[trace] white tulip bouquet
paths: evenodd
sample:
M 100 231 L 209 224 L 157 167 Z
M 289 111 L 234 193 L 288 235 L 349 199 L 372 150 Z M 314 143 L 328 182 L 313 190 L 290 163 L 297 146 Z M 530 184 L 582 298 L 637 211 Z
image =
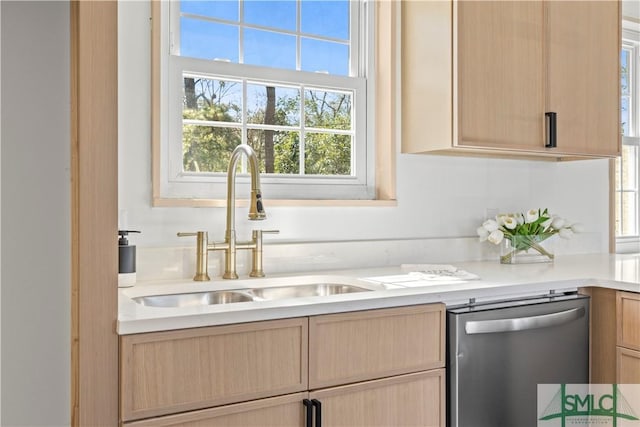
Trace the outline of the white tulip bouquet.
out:
M 571 238 L 573 234 L 583 231 L 582 225 L 578 223 L 572 224 L 566 219 L 556 215 L 549 214 L 547 209 L 532 209 L 522 213 L 498 214 L 495 219 L 487 219 L 477 230 L 481 242 L 485 240 L 497 245 L 505 239 L 509 241 L 510 245 L 509 251 L 501 256 L 501 263 L 511 263 L 514 256 L 520 252 L 532 249 L 550 260 L 554 260 L 554 255 L 543 247 L 540 243 L 556 234 L 565 239 Z

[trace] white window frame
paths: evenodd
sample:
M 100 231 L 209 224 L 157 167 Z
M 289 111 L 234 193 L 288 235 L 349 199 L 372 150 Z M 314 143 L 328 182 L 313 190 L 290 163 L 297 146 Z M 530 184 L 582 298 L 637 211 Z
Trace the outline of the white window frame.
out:
M 629 136 L 622 136 L 622 144 L 628 146 L 633 146 L 640 147 L 640 24 L 629 21 L 623 20 L 622 41 L 622 47 L 631 50 L 631 56 L 630 60 L 631 70 L 630 78 L 631 88 L 631 96 L 629 122 Z M 633 236 L 620 236 L 616 235 L 616 252 L 621 253 L 640 252 L 640 218 L 637 218 L 638 224 L 638 234 Z M 640 216 L 640 170 L 636 169 L 638 180 L 636 184 L 636 211 Z M 616 221 L 617 219 L 618 211 L 623 212 L 618 205 L 615 209 Z M 636 168 L 640 166 L 640 159 L 635 158 Z M 615 192 L 620 194 L 624 191 L 618 188 L 614 188 Z M 637 153 L 640 157 L 640 148 Z M 622 203 L 622 196 L 619 201 Z
M 350 25 L 352 43 L 359 43 L 358 58 L 351 62 L 350 69 L 362 77 L 350 77 L 264 67 L 182 57 L 172 54 L 171 37 L 169 24 L 179 10 L 178 2 L 161 1 L 160 10 L 161 14 L 160 61 L 160 122 L 159 197 L 165 199 L 224 199 L 226 195 L 226 173 L 195 173 L 183 171 L 182 154 L 182 95 L 183 73 L 192 74 L 219 79 L 246 79 L 252 82 L 261 82 L 285 86 L 293 84 L 338 91 L 353 91 L 352 107 L 355 112 L 353 122 L 355 154 L 351 159 L 354 163 L 351 176 L 288 175 L 262 174 L 261 179 L 265 197 L 271 199 L 325 199 L 370 200 L 375 198 L 375 150 L 372 120 L 374 112 L 373 55 L 373 33 L 374 11 L 366 1 L 351 3 L 351 13 L 358 17 L 351 23 L 367 21 L 367 25 Z M 248 185 L 242 185 L 237 188 L 241 198 L 248 192 Z M 249 183 L 248 176 L 239 173 L 238 181 Z

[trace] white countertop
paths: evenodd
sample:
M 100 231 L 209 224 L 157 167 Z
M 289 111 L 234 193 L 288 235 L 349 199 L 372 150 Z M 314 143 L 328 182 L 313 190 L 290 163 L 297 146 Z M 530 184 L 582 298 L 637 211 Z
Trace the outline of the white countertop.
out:
M 404 287 L 380 284 L 375 280 L 365 279 L 404 274 L 408 272 L 398 267 L 373 268 L 281 276 L 256 279 L 224 280 L 217 278 L 209 282 L 177 281 L 140 282 L 133 287 L 119 290 L 119 311 L 117 329 L 119 335 L 294 317 L 439 302 L 451 305 L 466 303 L 471 297 L 478 301 L 531 295 L 556 291 L 571 291 L 584 286 L 596 286 L 640 293 L 640 255 L 587 254 L 581 255 L 557 256 L 553 264 L 500 265 L 498 261 L 464 262 L 454 263 L 455 267 L 480 276 L 480 280 L 458 281 L 449 283 L 435 282 L 420 286 Z M 133 301 L 132 297 L 230 289 L 239 289 L 319 282 L 351 284 L 369 288 L 374 291 L 324 296 L 175 308 L 163 308 L 143 306 Z

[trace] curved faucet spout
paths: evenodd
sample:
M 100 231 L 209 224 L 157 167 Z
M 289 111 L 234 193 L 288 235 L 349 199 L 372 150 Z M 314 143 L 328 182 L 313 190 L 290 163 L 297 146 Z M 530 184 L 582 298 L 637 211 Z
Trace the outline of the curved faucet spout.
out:
M 254 150 L 248 145 L 241 144 L 236 147 L 231 155 L 228 168 L 227 185 L 227 233 L 231 230 L 235 230 L 235 183 L 237 164 L 242 154 L 246 156 L 249 162 L 251 182 L 251 198 L 249 210 L 249 220 L 262 220 L 266 218 L 266 214 L 263 207 L 260 184 L 260 176 L 257 156 Z

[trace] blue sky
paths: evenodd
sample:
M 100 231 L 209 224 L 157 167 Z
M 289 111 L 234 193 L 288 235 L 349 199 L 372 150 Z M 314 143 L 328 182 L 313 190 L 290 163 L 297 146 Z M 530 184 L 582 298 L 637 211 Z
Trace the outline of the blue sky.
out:
M 235 25 L 181 17 L 181 55 L 207 59 L 224 59 L 239 62 L 239 29 Z M 296 55 L 296 36 L 255 29 L 244 29 L 244 63 L 281 68 L 295 69 Z M 301 32 L 313 36 L 322 36 L 347 40 L 349 33 L 349 23 L 348 18 L 349 4 L 348 0 L 301 0 Z M 301 70 L 315 72 L 319 71 L 333 74 L 348 75 L 349 50 L 347 45 L 315 39 L 311 37 L 301 37 Z M 296 31 L 296 1 L 292 0 L 279 1 L 257 0 L 244 1 L 244 17 L 246 23 L 291 31 Z M 238 22 L 240 5 L 239 1 L 223 0 L 214 2 L 196 1 L 181 1 L 181 12 L 229 21 Z

